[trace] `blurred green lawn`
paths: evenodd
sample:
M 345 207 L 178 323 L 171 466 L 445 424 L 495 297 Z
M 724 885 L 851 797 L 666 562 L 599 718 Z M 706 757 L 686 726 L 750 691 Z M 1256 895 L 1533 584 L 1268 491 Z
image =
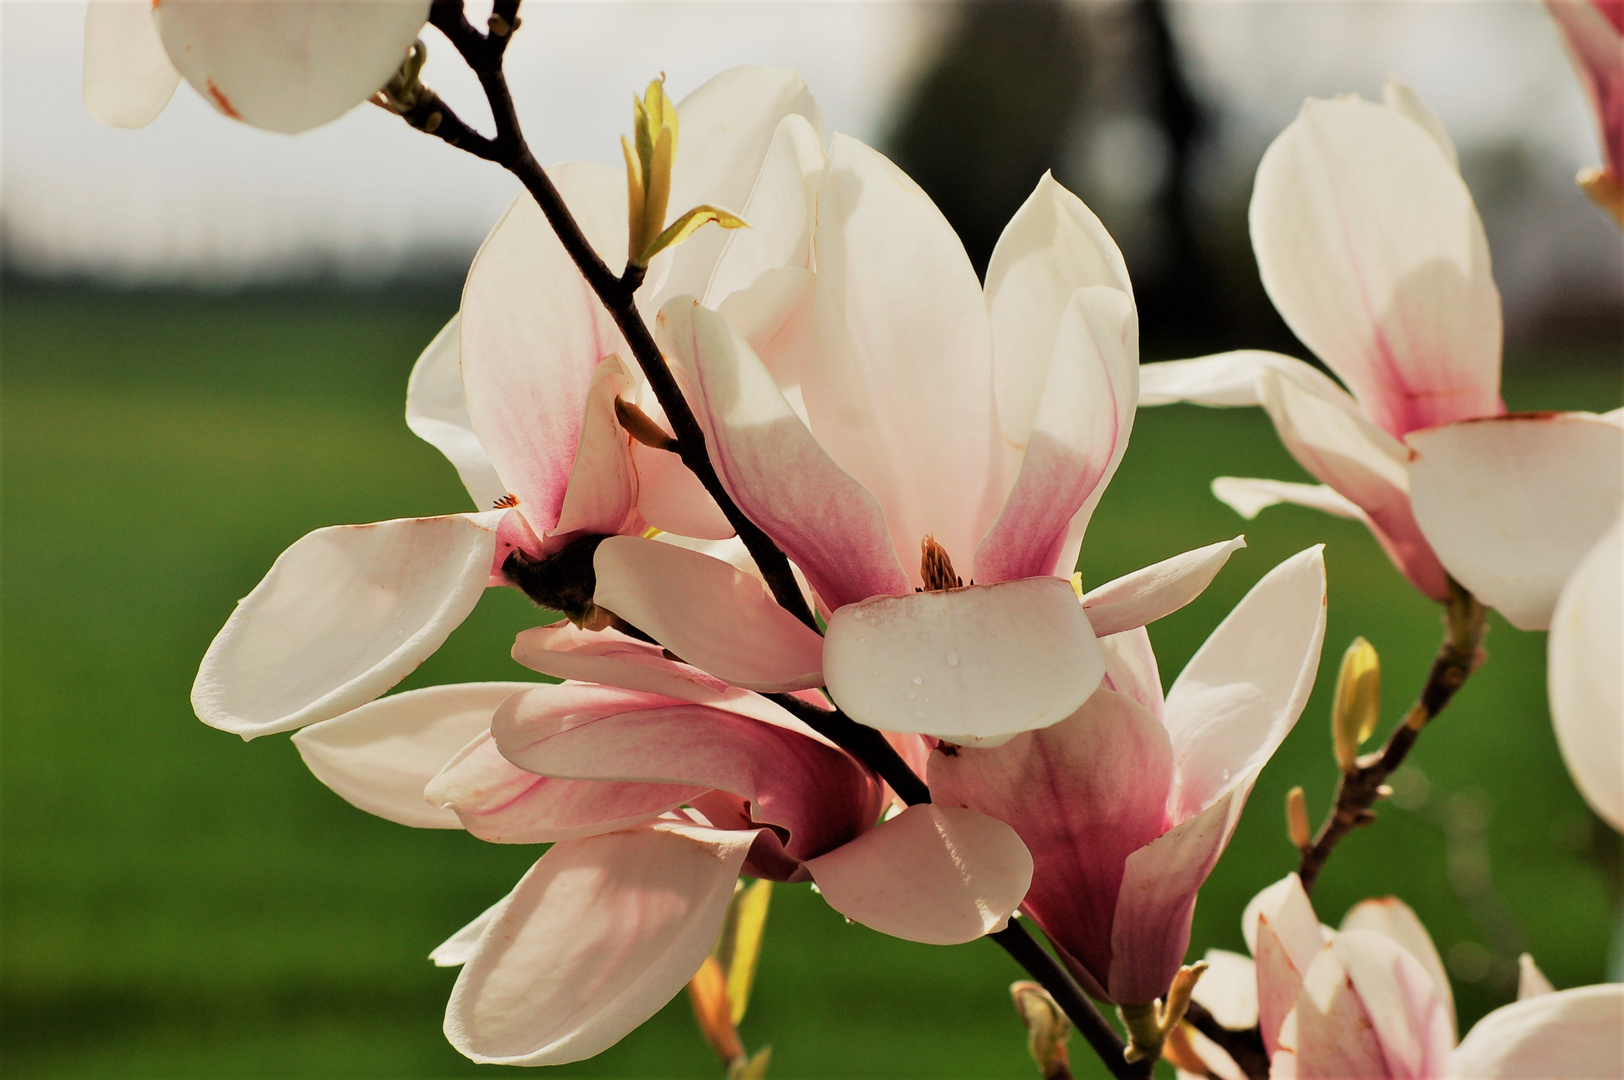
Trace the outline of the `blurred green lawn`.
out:
M 11 289 L 4 306 L 3 850 L 0 854 L 0 1045 L 7 1077 L 430 1077 L 474 1072 L 440 1037 L 440 1018 L 455 973 L 430 967 L 424 954 L 509 888 L 538 851 L 485 845 L 459 833 L 409 831 L 355 811 L 311 778 L 284 736 L 246 743 L 198 724 L 186 701 L 198 658 L 232 607 L 291 541 L 319 525 L 463 510 L 467 501 L 450 468 L 400 421 L 409 363 L 453 309 L 455 294 L 118 295 Z M 1398 806 L 1344 844 L 1321 881 L 1319 911 L 1331 923 L 1362 896 L 1395 893 L 1418 909 L 1456 972 L 1463 1025 L 1510 998 L 1514 953 L 1530 948 L 1559 987 L 1600 980 L 1618 884 L 1617 846 L 1571 790 L 1549 731 L 1543 693 L 1543 639 L 1494 619 L 1489 662 L 1419 745 Z M 1330 626 L 1319 686 L 1302 722 L 1259 782 L 1238 836 L 1198 905 L 1193 950 L 1242 947 L 1237 923 L 1245 900 L 1293 866 L 1280 811 L 1286 789 L 1303 783 L 1317 821 L 1333 786 L 1326 707 L 1340 651 L 1358 633 L 1382 651 L 1388 724 L 1419 685 L 1440 633 L 1436 608 L 1411 593 L 1357 525 L 1286 507 L 1245 525 L 1206 491 L 1214 474 L 1298 477 L 1260 413 L 1179 408 L 1141 412 L 1131 449 L 1093 524 L 1082 566 L 1089 583 L 1246 529 L 1250 543 L 1201 600 L 1152 628 L 1166 682 L 1255 579 L 1287 554 L 1324 540 L 1331 574 Z M 845 924 L 804 887 L 778 887 L 745 1040 L 775 1045 L 773 1077 L 1032 1077 L 1005 986 L 1020 974 L 991 944 L 935 949 L 893 941 Z M 405 685 L 528 676 L 507 657 L 512 634 L 538 619 L 521 596 L 493 590 L 463 629 Z M 719 1077 L 681 999 L 602 1058 L 557 1070 L 571 1076 Z M 1612 408 L 1620 403 L 1619 376 L 1543 355 L 1507 379 L 1512 408 Z

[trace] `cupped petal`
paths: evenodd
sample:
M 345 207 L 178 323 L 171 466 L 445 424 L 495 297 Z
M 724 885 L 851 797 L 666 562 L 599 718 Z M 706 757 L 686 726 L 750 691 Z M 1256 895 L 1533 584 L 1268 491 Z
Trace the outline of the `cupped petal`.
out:
M 1542 1080 L 1556 1076 L 1589 1080 L 1616 1080 L 1624 1075 L 1624 984 L 1600 984 L 1546 994 L 1512 1003 L 1490 1013 L 1477 1023 L 1450 1056 L 1448 1075 L 1453 1080 Z
M 574 533 L 612 535 L 625 531 L 641 531 L 638 508 L 638 484 L 631 454 L 631 438 L 619 423 L 615 402 L 632 388 L 635 380 L 617 355 L 603 359 L 595 370 L 586 400 L 575 458 L 554 532 L 561 537 Z
M 151 0 L 90 0 L 86 11 L 83 81 L 83 97 L 87 109 L 101 124 L 121 128 L 140 128 L 151 122 L 164 110 L 181 77 L 166 54 L 153 17 Z
M 1426 929 L 1412 909 L 1395 897 L 1384 897 L 1364 901 L 1354 906 L 1343 919 L 1341 931 L 1358 930 L 1383 934 L 1397 943 L 1418 960 L 1433 982 L 1435 992 L 1447 1016 L 1451 1046 L 1456 1032 L 1456 1017 L 1452 989 L 1443 961 Z
M 721 540 L 734 536 L 734 529 L 703 484 L 676 453 L 632 442 L 631 455 L 637 478 L 638 511 L 650 526 L 672 534 L 710 540 Z
M 496 918 L 506 900 L 505 898 L 491 906 L 430 952 L 429 959 L 438 967 L 459 967 L 466 963 L 479 939 L 488 925 Z
M 1139 367 L 1139 405 L 1144 406 L 1186 403 L 1217 407 L 1255 406 L 1262 404 L 1259 394 L 1259 379 L 1264 371 L 1277 371 L 1325 399 L 1350 412 L 1359 412 L 1358 404 L 1341 386 L 1314 367 L 1294 357 L 1263 350 L 1236 350 L 1196 358 L 1145 364 Z
M 848 918 L 880 932 L 907 940 L 944 945 L 963 943 L 1004 928 L 1025 895 L 1033 874 L 1033 859 L 1010 826 L 971 809 L 926 804 L 913 806 L 849 843 L 807 862 L 807 867 L 827 903 Z
M 490 509 L 508 492 L 475 434 L 463 390 L 460 353 L 460 313 L 447 323 L 420 355 L 407 382 L 406 423 L 412 432 L 441 452 L 454 467 L 478 509 Z
M 1239 789 L 1242 803 L 1259 771 L 1295 723 L 1312 689 L 1325 629 L 1326 585 L 1322 549 L 1318 544 L 1282 562 L 1255 585 L 1198 650 L 1168 692 L 1164 716 L 1177 760 L 1177 776 L 1167 809 L 1173 821 L 1189 820 L 1224 794 Z
M 956 743 L 974 743 L 1051 725 L 1074 713 L 1101 683 L 1104 661 L 1086 616 L 1066 580 L 1045 577 L 896 597 L 880 597 L 840 608 L 831 615 L 824 644 L 823 671 L 831 697 L 846 713 L 858 721 L 883 730 L 927 734 Z
M 687 298 L 676 298 L 660 313 L 660 341 L 689 386 L 706 432 L 706 440 L 721 480 L 742 511 L 779 543 L 831 609 L 876 596 L 908 593 L 909 580 L 896 555 L 883 511 L 874 496 L 832 460 L 791 407 L 758 357 L 726 319 Z
M 521 880 L 479 939 L 459 974 L 447 1008 L 444 1033 L 455 1048 L 476 1062 L 531 1065 L 559 1064 L 595 1056 L 639 1026 L 683 988 L 710 950 L 720 929 L 741 867 L 756 834 L 750 830 L 722 831 L 669 823 L 556 844 Z
M 473 431 L 534 531 L 544 537 L 557 526 L 574 466 L 594 375 L 604 357 L 625 354 L 625 342 L 533 200 L 524 194 L 513 203 L 476 254 L 463 291 L 460 342 L 463 388 Z M 624 261 L 627 228 L 624 177 L 606 165 L 573 162 L 548 172 L 592 245 L 613 269 Z
M 1341 517 L 1359 521 L 1373 528 L 1368 515 L 1356 504 L 1330 486 L 1252 478 L 1216 477 L 1211 486 L 1214 496 L 1249 521 L 1264 509 L 1282 503 L 1303 506 Z
M 1624 690 L 1620 684 L 1620 657 L 1624 655 L 1624 521 L 1615 522 L 1581 562 L 1562 591 L 1552 619 L 1548 645 L 1548 689 L 1552 722 L 1562 755 L 1576 786 L 1589 805 L 1615 829 L 1624 832 Z
M 1410 465 L 1411 498 L 1417 521 L 1447 570 L 1470 591 L 1521 629 L 1546 629 L 1562 586 L 1624 507 L 1624 428 L 1593 414 L 1524 414 L 1415 432 L 1410 440 L 1416 458 Z
M 967 565 L 1002 504 L 1009 463 L 994 404 L 991 331 L 981 288 L 959 238 L 928 196 L 888 159 L 853 138 L 835 136 L 819 197 L 816 226 L 817 292 L 811 350 L 800 384 L 812 430 L 835 462 L 880 500 L 895 548 L 915 587 L 921 584 L 914 555 L 923 537 L 932 534 L 958 564 Z
M 1419 428 L 1503 412 L 1499 392 L 1502 317 L 1484 232 L 1469 192 L 1433 134 L 1401 111 L 1352 97 L 1306 102 L 1297 119 L 1269 146 L 1259 167 L 1248 219 L 1263 285 L 1288 325 L 1347 385 L 1377 425 L 1396 437 Z
M 1246 546 L 1244 535 L 1185 552 L 1118 578 L 1083 595 L 1082 603 L 1096 635 L 1102 638 L 1146 625 L 1185 606 L 1201 594 L 1235 551 Z
M 1019 835 L 1034 859 L 1033 881 L 1024 906 L 1050 937 L 1082 965 L 1100 986 L 1105 986 L 1126 954 L 1113 946 L 1113 917 L 1120 917 L 1118 890 L 1130 855 L 1156 839 L 1165 827 L 1166 794 L 1172 782 L 1172 754 L 1165 730 L 1150 712 L 1122 694 L 1101 689 L 1065 721 L 1041 730 L 1023 733 L 999 746 L 932 753 L 927 777 L 937 804 L 969 807 L 1004 821 Z M 1148 944 L 1133 938 L 1129 946 L 1142 949 Z
M 1137 628 L 1098 639 L 1105 663 L 1105 676 L 1102 685 L 1132 698 L 1158 718 L 1162 719 L 1164 703 L 1158 664 L 1146 629 Z
M 1410 950 L 1383 932 L 1344 928 L 1334 936 L 1332 944 L 1369 1018 L 1386 1063 L 1385 1076 L 1398 1080 L 1431 1080 L 1444 1074 L 1455 1037 L 1452 1011 L 1438 990 L 1434 976 Z
M 225 115 L 268 130 L 294 134 L 328 123 L 364 101 L 387 83 L 399 68 L 429 15 L 430 0 L 351 0 L 342 4 L 318 0 L 285 0 L 271 3 L 234 0 L 163 0 L 151 7 L 169 58 L 196 90 Z
M 486 586 L 495 550 L 497 512 L 329 527 L 307 534 L 281 555 L 266 576 L 239 604 L 206 652 L 191 693 L 194 710 L 205 723 L 248 739 L 336 717 L 381 695 L 430 656 L 471 611 Z
M 593 559 L 597 577 L 595 603 L 634 625 L 687 662 L 734 685 L 769 693 L 821 686 L 823 638 L 777 604 L 760 580 L 699 552 L 636 537 L 611 537 L 600 544 Z
M 376 700 L 337 717 L 303 728 L 292 737 L 295 746 L 315 777 L 357 808 L 398 823 L 423 828 L 461 828 L 455 813 L 427 804 L 423 789 L 472 740 L 489 729 L 492 714 L 504 699 L 537 684 L 513 682 L 491 682 L 444 685 L 409 691 Z
M 1024 437 L 1011 443 L 1024 447 L 1020 467 L 998 517 L 977 548 L 972 568 L 974 579 L 984 584 L 1025 577 L 1068 572 L 1074 567 L 1087 522 L 1126 451 L 1137 402 L 1138 323 L 1131 295 L 1108 286 L 1089 286 L 1075 292 L 1061 314 L 1035 417 L 1025 425 Z
M 1013 443 L 1025 445 L 1038 415 L 1052 361 L 1062 355 L 1056 347 L 1063 315 L 1078 289 L 1104 287 L 1124 295 L 1131 310 L 1132 288 L 1124 258 L 1102 223 L 1084 203 L 1047 172 L 1004 229 L 990 258 L 985 281 L 986 302 L 992 328 L 996 399 L 1003 432 Z

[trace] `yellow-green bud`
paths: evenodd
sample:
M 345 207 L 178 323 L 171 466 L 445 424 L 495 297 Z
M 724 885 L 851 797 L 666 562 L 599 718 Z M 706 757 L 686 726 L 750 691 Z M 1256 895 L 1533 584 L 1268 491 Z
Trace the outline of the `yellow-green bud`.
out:
M 1380 673 L 1379 658 L 1375 649 L 1361 637 L 1355 639 L 1343 656 L 1336 686 L 1332 720 L 1333 742 L 1337 762 L 1345 773 L 1355 771 L 1360 746 L 1371 737 L 1376 727 L 1380 705 Z
M 1011 985 L 1010 992 L 1017 1010 L 1028 1032 L 1029 1052 L 1047 1080 L 1070 1077 L 1068 1043 L 1071 1032 L 1069 1020 L 1047 992 L 1037 982 L 1019 981 Z

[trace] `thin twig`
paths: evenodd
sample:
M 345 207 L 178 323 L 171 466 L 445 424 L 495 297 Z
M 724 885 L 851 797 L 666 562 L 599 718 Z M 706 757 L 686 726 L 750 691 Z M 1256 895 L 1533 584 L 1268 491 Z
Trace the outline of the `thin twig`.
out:
M 1341 775 L 1333 808 L 1311 844 L 1301 852 L 1298 873 L 1305 890 L 1311 891 L 1328 858 L 1341 839 L 1354 829 L 1376 820 L 1372 805 L 1387 793 L 1386 780 L 1403 762 L 1425 726 L 1443 710 L 1483 658 L 1481 646 L 1486 629 L 1486 610 L 1476 598 L 1451 578 L 1445 617 L 1446 632 L 1422 690 L 1401 724 L 1393 730 L 1380 751 L 1360 758 L 1354 769 Z
M 1190 1001 L 1184 1018 L 1200 1033 L 1224 1050 L 1249 1080 L 1269 1080 L 1269 1061 L 1259 1028 L 1255 1026 L 1244 1030 L 1235 1030 L 1224 1027 L 1200 1002 Z

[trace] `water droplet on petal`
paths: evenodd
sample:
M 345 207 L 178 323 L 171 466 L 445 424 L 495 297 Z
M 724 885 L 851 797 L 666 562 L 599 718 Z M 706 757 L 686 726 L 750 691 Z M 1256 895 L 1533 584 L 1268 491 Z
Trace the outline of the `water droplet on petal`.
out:
M 917 686 L 923 684 L 923 679 L 921 675 L 917 675 L 912 678 L 912 683 Z
M 955 651 L 949 651 L 944 659 L 949 667 L 957 667 L 960 661 L 959 654 Z

